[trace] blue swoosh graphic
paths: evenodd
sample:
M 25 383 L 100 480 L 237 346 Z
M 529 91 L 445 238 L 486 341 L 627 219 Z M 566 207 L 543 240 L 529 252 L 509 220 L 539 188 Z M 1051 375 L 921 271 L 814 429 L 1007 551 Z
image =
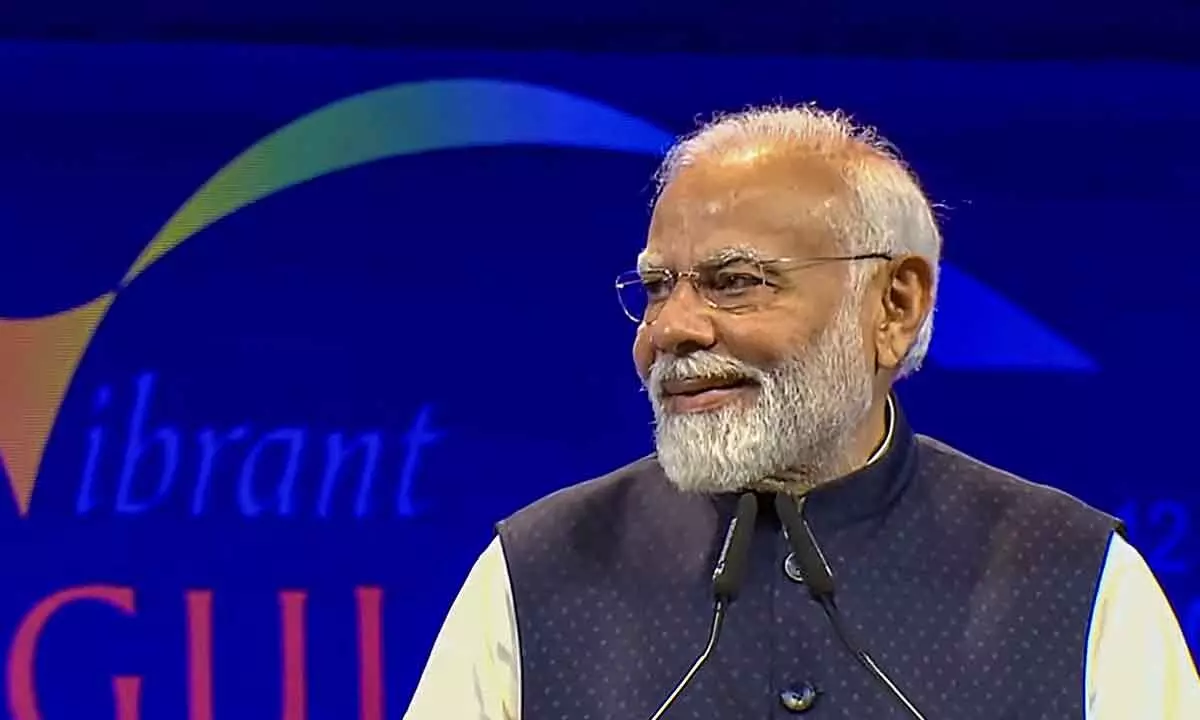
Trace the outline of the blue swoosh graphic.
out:
M 599 102 L 551 88 L 526 83 L 484 79 L 451 79 L 392 85 L 332 103 L 290 124 L 247 151 L 218 174 L 189 200 L 135 262 L 123 283 L 210 222 L 266 195 L 326 173 L 387 157 L 452 148 L 506 145 L 562 146 L 615 151 L 660 157 L 673 140 L 673 135 L 649 122 Z M 1036 318 L 989 287 L 943 261 L 937 326 L 929 357 L 936 365 L 961 370 L 1086 372 L 1097 370 L 1091 358 Z M 287 157 L 288 173 L 274 173 L 272 157 Z M 248 191 L 239 199 L 217 186 L 221 183 Z
M 935 318 L 935 331 L 929 355 L 939 366 L 953 369 L 1017 371 L 1095 372 L 1099 367 L 1090 357 L 1030 314 L 983 283 L 947 263 L 942 263 L 938 308 Z

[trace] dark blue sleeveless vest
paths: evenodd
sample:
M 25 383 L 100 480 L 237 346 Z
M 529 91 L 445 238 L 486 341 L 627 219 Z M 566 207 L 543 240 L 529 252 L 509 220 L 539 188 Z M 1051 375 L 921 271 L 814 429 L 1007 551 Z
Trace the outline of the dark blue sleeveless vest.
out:
M 1108 544 L 1117 521 L 1054 489 L 1023 481 L 912 432 L 898 411 L 892 445 L 876 463 L 811 493 L 805 513 L 835 575 L 838 604 L 852 633 L 929 720 L 1078 720 L 1083 718 L 1085 650 L 1094 597 Z M 652 456 L 603 477 L 557 492 L 498 524 L 513 589 L 521 655 L 522 720 L 641 720 L 650 716 L 704 647 L 712 613 L 711 574 L 735 498 L 681 493 L 670 485 Z M 667 716 L 669 720 L 756 720 L 791 717 L 798 705 L 787 697 L 814 688 L 819 693 L 805 718 L 870 720 L 908 717 L 842 646 L 818 604 L 785 573 L 786 542 L 769 509 L 758 523 L 746 586 L 730 609 L 717 650 Z

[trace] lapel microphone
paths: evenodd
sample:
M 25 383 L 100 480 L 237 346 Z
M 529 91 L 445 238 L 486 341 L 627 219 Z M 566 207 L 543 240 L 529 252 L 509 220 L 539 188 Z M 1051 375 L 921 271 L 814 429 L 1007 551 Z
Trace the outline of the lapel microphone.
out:
M 690 668 L 649 720 L 660 720 L 682 693 L 712 654 L 718 641 L 728 607 L 734 601 L 745 579 L 759 506 L 755 494 L 747 492 L 739 497 L 734 516 L 730 522 L 712 577 L 712 586 L 714 598 L 714 610 L 707 642 L 703 650 Z
M 810 594 L 820 605 L 842 644 L 847 648 L 856 659 L 889 694 L 898 701 L 915 720 L 927 720 L 924 716 L 893 681 L 883 671 L 865 649 L 853 640 L 835 603 L 835 585 L 832 571 L 803 514 L 807 497 L 803 496 L 797 501 L 785 494 L 777 493 L 774 500 L 775 509 L 805 584 Z

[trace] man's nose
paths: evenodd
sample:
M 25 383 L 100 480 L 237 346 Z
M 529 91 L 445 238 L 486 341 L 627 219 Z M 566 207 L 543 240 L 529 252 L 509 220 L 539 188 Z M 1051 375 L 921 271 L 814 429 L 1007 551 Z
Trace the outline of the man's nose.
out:
M 658 352 L 676 355 L 685 355 L 698 350 L 709 349 L 716 343 L 716 332 L 712 315 L 715 310 L 705 302 L 690 282 L 682 281 L 658 308 L 652 308 L 652 314 L 647 324 L 653 345 Z

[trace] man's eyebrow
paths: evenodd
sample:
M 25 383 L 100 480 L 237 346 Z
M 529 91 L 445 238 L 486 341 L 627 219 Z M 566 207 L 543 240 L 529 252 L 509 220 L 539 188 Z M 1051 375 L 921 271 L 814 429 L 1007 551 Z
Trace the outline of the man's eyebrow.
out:
M 733 263 L 768 263 L 773 258 L 769 258 L 756 248 L 745 245 L 738 245 L 729 247 L 723 247 L 710 253 L 694 265 L 694 268 L 716 268 Z M 643 272 L 666 269 L 666 264 L 659 253 L 643 251 L 637 255 L 637 272 Z
M 748 246 L 733 246 L 715 250 L 696 263 L 695 267 L 710 267 L 724 265 L 735 262 L 764 262 L 769 259 L 760 251 Z M 658 253 L 644 251 L 638 255 L 637 268 L 640 271 L 664 268 L 665 264 L 662 258 Z
M 768 258 L 755 248 L 744 246 L 734 246 L 720 249 L 714 252 L 696 265 L 701 266 L 723 265 L 735 262 L 764 262 Z

